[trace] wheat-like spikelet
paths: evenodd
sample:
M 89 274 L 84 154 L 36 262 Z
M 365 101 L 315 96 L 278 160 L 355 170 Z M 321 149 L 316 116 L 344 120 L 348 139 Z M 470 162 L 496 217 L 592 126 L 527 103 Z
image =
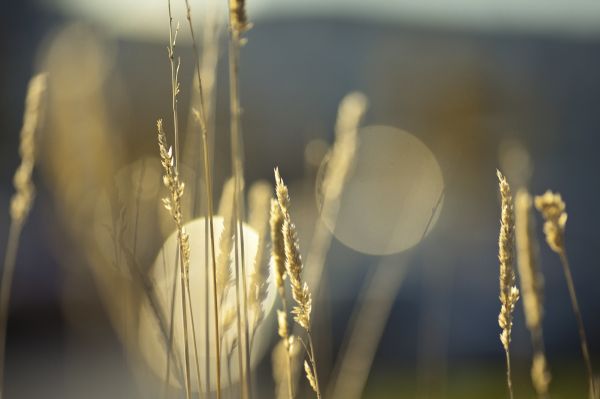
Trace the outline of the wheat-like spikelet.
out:
M 312 367 L 309 365 L 308 361 L 305 360 L 304 364 L 304 368 L 307 379 L 313 391 L 317 392 L 318 391 L 317 382 L 315 377 L 313 373 Z
M 158 141 L 161 163 L 164 170 L 163 183 L 168 190 L 169 196 L 162 199 L 163 205 L 169 212 L 178 228 L 181 223 L 181 211 L 180 200 L 183 195 L 184 189 L 184 183 L 180 182 L 178 174 L 175 168 L 175 163 L 172 151 L 172 147 L 168 147 L 166 136 L 164 131 L 162 118 L 157 121 Z
M 281 177 L 277 167 L 275 171 L 276 191 L 278 203 L 283 217 L 283 223 L 282 232 L 285 250 L 286 270 L 292 290 L 292 296 L 296 304 L 292 310 L 294 316 L 294 320 L 307 332 L 308 340 L 307 353 L 310 361 L 309 374 L 305 363 L 305 372 L 311 386 L 319 399 L 321 396 L 318 379 L 316 361 L 312 339 L 312 330 L 310 318 L 312 307 L 312 298 L 307 284 L 302 281 L 302 273 L 303 265 L 295 226 L 292 222 L 289 210 L 290 206 L 290 201 L 288 189 Z
M 544 220 L 544 231 L 547 243 L 550 248 L 559 255 L 563 269 L 569 292 L 572 308 L 576 318 L 580 339 L 581 350 L 588 377 L 589 391 L 589 396 L 593 399 L 595 392 L 594 379 L 593 372 L 583 320 L 578 302 L 570 265 L 567 255 L 565 239 L 565 231 L 567 219 L 566 206 L 560 194 L 548 190 L 541 196 L 536 196 L 535 201 L 535 206 L 541 214 Z
M 180 181 L 178 173 L 175 167 L 175 162 L 172 152 L 172 147 L 167 148 L 166 135 L 163 128 L 162 119 L 157 120 L 158 139 L 161 162 L 164 170 L 163 183 L 169 192 L 169 196 L 162 199 L 163 205 L 169 212 L 175 224 L 178 231 L 178 239 L 181 251 L 181 257 L 184 267 L 184 276 L 187 280 L 189 274 L 190 252 L 189 236 L 186 232 L 182 222 L 181 201 L 184 191 L 184 183 Z
M 545 221 L 544 224 L 544 231 L 548 245 L 554 251 L 558 253 L 564 251 L 565 245 L 564 240 L 565 228 L 567 220 L 566 206 L 562 199 L 560 194 L 547 191 L 541 196 L 537 196 L 535 199 L 535 206 L 542 215 Z
M 183 226 L 181 208 L 181 201 L 184 191 L 184 183 L 180 181 L 175 159 L 172 152 L 172 147 L 167 147 L 166 135 L 163 128 L 162 118 L 157 121 L 158 141 L 161 162 L 164 171 L 163 178 L 163 183 L 168 190 L 168 196 L 161 200 L 165 208 L 170 214 L 175 224 L 177 231 L 178 246 L 181 271 L 181 288 L 184 341 L 185 369 L 186 373 L 186 398 L 191 399 L 191 383 L 189 357 L 187 312 L 186 289 L 189 291 L 189 278 L 190 250 L 189 237 Z
M 284 281 L 286 277 L 285 258 L 285 245 L 283 237 L 283 215 L 279 206 L 277 199 L 271 199 L 270 222 L 271 244 L 272 246 L 271 257 L 275 274 L 275 279 L 276 285 L 282 297 L 285 298 Z
M 499 317 L 499 324 L 502 329 L 501 341 L 505 350 L 509 350 L 511 335 L 513 313 L 515 305 L 519 298 L 519 291 L 516 285 L 516 279 L 513 266 L 514 264 L 514 231 L 515 227 L 514 212 L 510 188 L 506 180 L 498 170 L 497 172 L 502 202 L 501 223 L 499 238 L 500 284 L 500 300 L 502 305 Z
M 232 30 L 238 35 L 240 35 L 252 27 L 248 20 L 246 10 L 245 0 L 229 0 L 230 20 L 230 25 Z
M 40 74 L 30 79 L 26 100 L 22 126 L 20 134 L 20 144 L 19 151 L 21 158 L 21 163 L 15 173 L 13 180 L 16 192 L 11 199 L 10 208 L 11 221 L 9 231 L 2 274 L 0 293 L 0 398 L 3 394 L 4 380 L 5 339 L 11 288 L 21 231 L 31 209 L 35 195 L 35 188 L 32 181 L 32 172 L 35 164 L 36 146 L 35 134 L 42 120 L 44 107 L 43 99 L 46 91 L 46 74 Z
M 296 303 L 292 311 L 295 321 L 303 327 L 306 331 L 310 332 L 311 328 L 310 323 L 310 315 L 312 307 L 312 298 L 307 284 L 302 282 L 302 272 L 303 266 L 297 236 L 295 225 L 292 223 L 289 211 L 290 201 L 287 187 L 284 183 L 276 167 L 275 171 L 276 189 L 278 201 L 283 217 L 283 234 L 286 262 L 286 272 L 289 277 L 292 288 L 292 295 Z
M 275 367 L 281 367 L 276 362 L 280 362 L 281 352 L 285 349 L 286 363 L 286 379 L 284 380 L 281 373 L 274 373 L 276 388 L 276 393 L 278 398 L 284 398 L 283 387 L 287 387 L 286 391 L 289 399 L 293 399 L 292 372 L 292 356 L 290 352 L 290 342 L 292 338 L 290 335 L 287 320 L 288 316 L 286 291 L 284 283 L 286 276 L 286 268 L 285 245 L 283 235 L 283 225 L 284 221 L 283 214 L 277 200 L 272 198 L 270 204 L 270 221 L 269 219 L 271 242 L 271 261 L 275 276 L 275 280 L 278 292 L 282 305 L 282 310 L 277 309 L 278 330 L 278 334 L 281 338 L 281 349 L 278 353 L 276 348 L 273 353 L 273 362 Z
M 513 203 L 511 191 L 507 181 L 501 173 L 497 170 L 497 174 L 499 181 L 499 188 L 501 196 L 501 222 L 499 238 L 499 256 L 500 268 L 499 277 L 501 310 L 498 319 L 499 325 L 503 331 L 500 335 L 500 339 L 505 350 L 507 366 L 507 383 L 510 397 L 513 397 L 509 348 L 511 339 L 512 324 L 514 308 L 519 298 L 519 291 L 516 285 L 516 280 L 513 266 L 514 262 L 514 233 L 515 225 Z
M 11 199 L 10 208 L 10 216 L 13 221 L 20 223 L 26 218 L 30 210 L 35 194 L 35 189 L 31 179 L 31 176 L 35 162 L 35 134 L 42 115 L 42 99 L 46 89 L 46 74 L 40 74 L 32 78 L 30 82 L 26 99 L 25 112 L 23 120 L 23 125 L 20 134 L 20 144 L 19 151 L 21 158 L 21 163 L 17 169 L 14 176 L 13 181 L 16 192 Z
M 551 377 L 546 361 L 543 340 L 542 324 L 543 314 L 543 276 L 540 269 L 538 258 L 538 248 L 534 232 L 533 219 L 531 214 L 532 206 L 532 198 L 524 189 L 518 191 L 515 201 L 515 227 L 517 251 L 517 260 L 526 324 L 531 333 L 534 356 L 532 362 L 531 375 L 533 384 L 539 398 L 546 398 Z

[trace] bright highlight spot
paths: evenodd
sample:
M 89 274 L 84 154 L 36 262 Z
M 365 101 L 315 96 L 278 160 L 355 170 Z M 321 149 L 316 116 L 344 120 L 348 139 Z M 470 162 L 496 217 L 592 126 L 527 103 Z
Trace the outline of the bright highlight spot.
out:
M 207 338 L 210 351 L 209 363 L 211 378 L 211 389 L 214 389 L 216 381 L 216 367 L 212 279 L 212 269 L 207 276 L 205 266 L 204 239 L 205 226 L 204 217 L 185 224 L 185 228 L 189 235 L 192 246 L 190 270 L 190 287 L 198 350 L 198 357 L 203 377 L 206 358 L 206 342 Z M 152 267 L 151 273 L 162 312 L 167 315 L 171 315 L 172 298 L 174 298 L 174 349 L 179 359 L 184 359 L 180 278 L 176 264 L 177 240 L 175 232 L 165 242 Z M 156 319 L 147 300 L 141 307 L 139 333 L 139 346 L 145 360 L 158 377 L 162 378 L 166 375 L 167 354 Z M 274 303 L 276 291 L 273 280 L 269 279 L 268 296 L 263 304 L 265 319 L 259 326 L 253 341 L 251 365 L 253 368 L 263 356 L 268 348 L 275 329 L 273 319 L 269 315 Z M 227 387 L 230 380 L 233 384 L 239 380 L 237 347 L 231 351 L 231 367 L 227 367 L 230 338 L 237 334 L 235 321 L 232 329 L 224 332 L 221 361 L 221 387 Z M 257 233 L 248 226 L 244 224 L 245 263 L 247 277 L 252 273 L 258 242 Z M 235 309 L 235 285 L 229 291 L 219 311 L 220 317 L 230 309 Z M 217 258 L 219 254 L 218 242 L 223 229 L 223 219 L 217 215 L 214 220 L 215 248 Z M 195 366 L 196 362 L 191 335 L 191 323 L 188 319 L 190 338 L 190 363 L 192 367 L 192 376 L 196 375 Z M 171 384 L 178 385 L 175 371 L 171 371 Z M 193 389 L 197 391 L 196 378 L 192 378 Z M 173 297 L 173 281 L 177 282 L 177 289 Z M 208 288 L 206 292 L 205 284 L 208 276 Z M 202 381 L 204 387 L 206 391 L 206 381 Z M 207 319 L 207 304 L 209 309 Z
M 427 224 L 442 192 L 444 184 L 440 168 L 432 152 L 416 137 L 404 131 L 388 126 L 369 126 L 360 130 L 358 136 L 359 143 L 354 168 L 351 172 L 341 197 L 340 209 L 334 231 L 334 236 L 347 246 L 364 253 L 376 255 L 385 255 L 403 251 L 416 245 L 424 235 Z M 442 208 L 440 204 L 427 231 L 432 229 Z M 326 225 L 331 229 L 334 225 L 334 220 L 325 220 Z M 325 161 L 322 165 L 319 175 L 324 176 Z M 317 179 L 317 185 L 322 184 L 322 180 Z M 317 192 L 324 192 L 318 185 Z

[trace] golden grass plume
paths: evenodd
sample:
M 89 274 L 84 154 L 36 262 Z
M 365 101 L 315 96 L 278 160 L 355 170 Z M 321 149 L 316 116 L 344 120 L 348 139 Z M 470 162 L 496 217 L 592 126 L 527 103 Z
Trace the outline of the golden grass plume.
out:
M 545 354 L 543 339 L 542 321 L 544 312 L 543 305 L 543 276 L 540 269 L 537 242 L 535 238 L 534 225 L 532 214 L 532 198 L 526 190 L 522 189 L 517 192 L 515 200 L 515 227 L 517 251 L 517 259 L 526 325 L 530 331 L 533 349 L 533 356 L 531 370 L 532 383 L 539 398 L 547 398 L 551 377 Z
M 577 323 L 580 340 L 582 355 L 588 378 L 589 392 L 589 397 L 594 398 L 595 392 L 594 377 L 585 328 L 578 302 L 570 265 L 567 255 L 565 239 L 565 233 L 567 217 L 566 209 L 566 205 L 560 194 L 548 190 L 543 195 L 535 197 L 535 206 L 541 214 L 544 220 L 544 231 L 547 243 L 551 250 L 558 254 L 562 265 L 569 292 L 572 307 Z
M 499 325 L 502 330 L 500 337 L 506 355 L 507 375 L 507 384 L 510 397 L 513 398 L 510 355 L 510 345 L 513 322 L 513 314 L 515 306 L 519 298 L 519 291 L 516 285 L 516 279 L 513 265 L 514 261 L 515 221 L 512 194 L 508 183 L 503 175 L 497 169 L 497 176 L 499 180 L 499 187 L 501 198 L 501 221 L 499 237 L 499 255 L 498 255 L 500 266 L 499 277 L 501 309 L 498 318 Z
M 310 363 L 305 362 L 304 366 L 306 375 L 311 387 L 314 391 L 319 399 L 321 398 L 314 347 L 312 340 L 312 330 L 310 317 L 312 308 L 312 297 L 308 286 L 302 279 L 302 275 L 303 265 L 295 225 L 291 222 L 290 207 L 290 199 L 288 189 L 280 175 L 278 168 L 275 169 L 276 192 L 277 199 L 283 220 L 282 233 L 285 252 L 285 263 L 286 273 L 289 278 L 292 291 L 292 296 L 296 304 L 292 310 L 295 321 L 306 331 L 308 339 L 308 345 L 304 344 Z
M 566 223 L 568 215 L 565 210 L 566 206 L 560 194 L 547 191 L 544 194 L 535 198 L 535 206 L 542 215 L 545 221 L 544 224 L 544 231 L 548 245 L 554 251 L 558 253 L 564 251 L 565 247 L 564 239 Z
M 30 212 L 35 196 L 35 188 L 31 178 L 36 158 L 36 133 L 43 117 L 44 105 L 43 99 L 46 92 L 47 79 L 45 74 L 40 74 L 33 77 L 30 81 L 27 94 L 22 128 L 20 134 L 20 144 L 19 151 L 21 158 L 21 162 L 16 171 L 13 180 L 15 191 L 10 203 L 10 214 L 11 220 L 0 285 L 0 398 L 3 394 L 6 327 L 7 322 L 11 289 L 20 237 L 22 228 Z

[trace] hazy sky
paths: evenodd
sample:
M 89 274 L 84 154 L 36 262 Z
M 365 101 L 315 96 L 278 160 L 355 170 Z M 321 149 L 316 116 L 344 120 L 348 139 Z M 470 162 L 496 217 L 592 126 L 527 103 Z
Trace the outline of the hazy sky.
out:
M 385 21 L 401 21 L 410 23 L 479 29 L 530 31 L 544 33 L 576 35 L 600 35 L 600 0 L 594 0 L 393 0 L 247 0 L 250 18 L 256 20 L 281 16 L 344 16 L 366 20 Z M 39 0 L 53 7 L 57 6 L 69 14 L 81 16 L 91 19 L 117 34 L 123 34 L 141 36 L 148 38 L 163 38 L 164 34 L 162 27 L 166 21 L 166 0 Z M 180 10 L 180 20 L 185 21 L 183 13 L 183 0 L 173 0 L 174 7 Z M 198 15 L 205 2 L 191 0 L 192 8 Z M 219 3 L 226 4 L 228 0 L 223 0 Z

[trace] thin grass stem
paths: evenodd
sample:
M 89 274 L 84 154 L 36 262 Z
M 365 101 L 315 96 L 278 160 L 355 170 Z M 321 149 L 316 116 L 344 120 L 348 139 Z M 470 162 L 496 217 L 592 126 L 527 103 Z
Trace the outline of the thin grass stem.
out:
M 243 312 L 238 316 L 243 316 L 240 321 L 244 331 L 238 331 L 240 341 L 238 345 L 243 354 L 238 361 L 243 363 L 241 378 L 243 397 L 251 399 L 251 379 L 248 375 L 250 371 L 250 354 L 247 295 L 247 284 L 245 262 L 245 254 L 243 224 L 244 203 L 243 198 L 243 162 L 241 128 L 240 119 L 241 114 L 239 98 L 239 56 L 240 40 L 239 31 L 230 25 L 229 59 L 230 101 L 231 145 L 231 158 L 235 184 L 234 215 L 236 226 L 234 238 L 236 255 L 235 254 L 236 282 L 236 306 L 243 307 Z M 241 274 L 241 281 L 238 280 Z
M 199 59 L 197 44 L 194 32 L 189 1 L 185 0 L 186 10 L 186 15 L 192 41 L 193 49 L 196 60 L 196 71 L 198 88 L 200 101 L 200 108 L 197 112 L 197 119 L 201 129 L 204 164 L 204 176 L 206 188 L 207 204 L 207 208 L 212 266 L 213 294 L 215 339 L 216 367 L 216 385 L 217 399 L 221 399 L 221 367 L 219 333 L 219 309 L 216 286 L 217 287 L 214 234 L 213 217 L 212 186 L 212 176 L 209 157 L 209 150 L 206 113 L 200 68 L 198 61 Z
M 3 395 L 4 389 L 4 372 L 6 344 L 6 335 L 11 289 L 19 243 L 20 236 L 22 229 L 22 222 L 12 220 L 10 226 L 8 240 L 4 262 L 0 291 L 0 399 Z
M 564 249 L 558 252 L 563 269 L 568 288 L 573 311 L 576 318 L 580 340 L 581 349 L 584 362 L 588 378 L 589 386 L 590 396 L 592 399 L 595 391 L 593 371 L 588 347 L 588 343 L 582 316 L 579 306 L 577 298 L 569 261 L 567 256 L 566 249 Z
M 508 394 L 510 399 L 513 399 L 514 397 L 513 389 L 512 384 L 512 371 L 511 366 L 510 351 L 506 349 L 505 353 L 506 357 L 506 366 L 507 386 Z

